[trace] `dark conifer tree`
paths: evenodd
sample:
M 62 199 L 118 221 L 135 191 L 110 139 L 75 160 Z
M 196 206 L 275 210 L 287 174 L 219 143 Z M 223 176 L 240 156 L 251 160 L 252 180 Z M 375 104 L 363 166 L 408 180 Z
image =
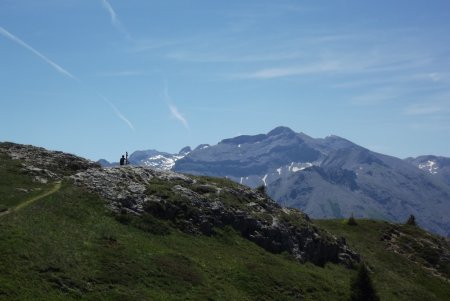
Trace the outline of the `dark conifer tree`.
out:
M 357 224 L 356 220 L 353 215 L 353 212 L 350 217 L 347 221 L 347 224 L 352 226 L 356 226 Z
M 374 287 L 368 270 L 364 263 L 362 263 L 359 268 L 356 278 L 352 281 L 351 286 L 351 292 L 350 301 L 379 301 L 380 299 L 376 292 Z
M 266 194 L 266 188 L 264 184 L 259 186 L 255 189 L 262 194 Z
M 407 226 L 408 225 L 416 226 L 415 216 L 411 214 L 406 222 Z

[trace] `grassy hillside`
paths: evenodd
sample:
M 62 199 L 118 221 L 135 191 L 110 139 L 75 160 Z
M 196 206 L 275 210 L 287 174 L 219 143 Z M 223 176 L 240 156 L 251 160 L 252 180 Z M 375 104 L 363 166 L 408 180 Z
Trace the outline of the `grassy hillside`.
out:
M 4 156 L 0 153 L 0 201 L 4 214 L 0 216 L 0 300 L 346 300 L 349 295 L 350 282 L 357 272 L 335 264 L 326 264 L 323 268 L 309 263 L 301 264 L 286 254 L 272 254 L 246 239 L 230 227 L 216 230 L 213 236 L 185 234 L 170 221 L 158 219 L 147 213 L 139 218 L 113 214 L 99 197 L 73 185 L 69 180 L 63 180 L 60 190 L 39 199 L 35 198 L 57 187 L 54 182 L 36 184 L 33 177 L 22 171 L 19 163 Z M 320 226 L 345 236 L 352 247 L 357 248 L 373 269 L 375 285 L 383 300 L 449 300 L 450 286 L 445 281 L 399 255 L 387 250 L 380 239 L 387 224 L 371 222 L 364 222 L 354 228 L 337 221 L 319 221 Z M 20 205 L 33 198 L 37 200 L 20 208 Z
M 448 257 L 450 244 L 448 240 L 428 233 L 417 227 L 404 225 L 396 225 L 386 222 L 370 220 L 357 220 L 358 225 L 354 226 L 347 225 L 344 220 L 317 220 L 316 224 L 334 234 L 345 237 L 349 246 L 359 252 L 372 271 L 372 278 L 382 300 L 450 300 L 450 257 Z M 392 232 L 396 233 L 396 240 L 392 236 Z M 439 251 L 439 247 L 444 248 Z
M 185 234 L 176 229 L 169 223 L 149 216 L 126 224 L 108 210 L 101 199 L 64 181 L 60 190 L 23 208 L 0 217 L 0 300 L 222 300 L 299 300 L 344 300 L 348 294 L 349 276 L 354 273 L 341 266 L 330 264 L 323 268 L 308 264 L 302 265 L 285 254 L 274 255 L 243 238 L 232 229 L 217 230 L 218 234 L 211 237 Z M 31 196 L 51 190 L 53 183 L 35 185 L 27 175 L 19 172 L 20 165 L 3 157 L 1 161 L 0 203 L 7 208 L 28 200 Z

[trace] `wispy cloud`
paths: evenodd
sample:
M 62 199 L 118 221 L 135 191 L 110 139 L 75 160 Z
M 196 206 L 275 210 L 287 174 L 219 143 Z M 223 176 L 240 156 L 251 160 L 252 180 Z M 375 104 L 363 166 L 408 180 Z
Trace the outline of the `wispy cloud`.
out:
M 41 53 L 29 45 L 19 38 L 2 27 L 0 27 L 0 34 L 2 35 L 30 51 L 43 60 L 52 67 L 59 73 L 64 76 L 68 77 L 72 79 L 87 86 L 86 84 L 85 84 L 75 76 L 59 65 L 45 56 Z M 112 108 L 116 115 L 118 117 L 122 120 L 134 131 L 134 127 L 130 121 L 105 97 L 97 92 L 97 95 L 101 98 Z
M 415 80 L 419 80 L 430 81 L 436 83 L 442 83 L 446 84 L 450 82 L 450 73 L 448 72 L 430 72 L 426 73 L 422 73 L 416 74 L 411 76 L 411 79 Z
M 328 52 L 330 53 L 322 54 L 305 53 L 303 57 L 292 61 L 288 66 L 269 68 L 264 68 L 256 71 L 239 73 L 231 76 L 231 78 L 238 79 L 271 79 L 296 76 L 317 75 L 346 75 L 365 74 L 363 75 L 388 74 L 390 78 L 395 74 L 402 72 L 409 71 L 426 65 L 431 58 L 412 54 L 408 57 L 403 56 L 402 58 L 393 55 L 381 54 L 365 54 L 358 52 L 353 53 L 349 52 L 333 51 Z
M 313 74 L 326 73 L 337 72 L 342 70 L 342 64 L 338 61 L 324 61 L 317 64 L 294 67 L 269 68 L 260 70 L 253 72 L 234 75 L 231 77 L 238 79 L 269 79 L 285 77 L 303 75 L 309 75 Z
M 437 113 L 443 111 L 444 108 L 436 104 L 415 104 L 408 106 L 403 112 L 407 115 L 428 115 Z
M 412 103 L 404 108 L 403 112 L 405 115 L 416 116 L 420 116 L 438 118 L 443 118 L 450 121 L 448 117 L 448 113 L 450 112 L 450 92 L 448 91 L 446 92 L 442 92 L 427 96 L 426 99 Z
M 131 70 L 127 70 L 123 71 L 119 71 L 105 72 L 100 72 L 96 74 L 95 75 L 95 76 L 100 77 L 125 77 L 138 76 L 143 75 L 143 72 L 139 71 Z
M 34 54 L 40 58 L 52 67 L 59 73 L 74 80 L 79 81 L 77 78 L 65 69 L 53 61 L 48 58 L 38 51 L 29 45 L 19 38 L 8 31 L 2 27 L 0 27 L 0 34 L 16 43 L 26 49 L 30 51 Z
M 413 123 L 409 125 L 410 128 L 414 130 L 425 131 L 434 132 L 434 133 L 438 131 L 447 132 L 450 130 L 450 124 L 440 124 L 425 122 L 427 123 Z
M 383 103 L 387 101 L 391 101 L 404 95 L 404 91 L 398 88 L 388 87 L 384 87 L 359 95 L 355 96 L 351 99 L 351 103 L 355 105 L 361 106 L 365 106 L 378 105 Z
M 190 128 L 189 124 L 187 120 L 183 115 L 183 114 L 179 112 L 178 108 L 173 104 L 168 92 L 168 86 L 169 85 L 165 84 L 164 91 L 164 97 L 170 111 L 172 117 L 179 121 L 187 130 L 190 130 Z
M 102 5 L 106 11 L 107 11 L 110 16 L 111 22 L 115 28 L 127 38 L 131 40 L 132 38 L 128 31 L 125 28 L 120 21 L 117 16 L 117 14 L 111 5 L 107 0 L 101 0 L 102 4 Z
M 201 63 L 216 63 L 239 62 L 248 63 L 292 60 L 302 58 L 305 54 L 303 50 L 298 47 L 292 47 L 292 41 L 283 41 L 284 36 L 273 36 L 273 42 L 268 44 L 267 38 L 247 38 L 243 39 L 237 36 L 226 33 L 206 33 L 181 40 L 177 40 L 178 44 L 166 53 L 165 58 L 186 62 Z

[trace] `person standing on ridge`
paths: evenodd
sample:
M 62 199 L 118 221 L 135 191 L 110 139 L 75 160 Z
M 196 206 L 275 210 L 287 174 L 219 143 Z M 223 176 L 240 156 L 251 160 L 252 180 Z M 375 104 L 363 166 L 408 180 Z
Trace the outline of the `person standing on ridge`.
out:
M 128 152 L 126 152 L 125 163 L 125 165 L 128 165 L 129 164 L 128 157 Z
M 125 163 L 125 158 L 123 154 L 122 157 L 120 159 L 120 166 L 124 165 Z

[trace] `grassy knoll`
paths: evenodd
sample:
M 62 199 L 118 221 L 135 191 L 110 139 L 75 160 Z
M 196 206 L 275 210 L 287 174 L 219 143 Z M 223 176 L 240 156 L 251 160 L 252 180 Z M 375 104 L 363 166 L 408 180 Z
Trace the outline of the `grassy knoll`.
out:
M 243 238 L 231 229 L 220 230 L 217 235 L 210 237 L 184 234 L 161 221 L 148 216 L 141 223 L 151 224 L 153 231 L 146 231 L 146 227 L 134 227 L 135 222 L 125 223 L 119 221 L 105 207 L 103 201 L 65 182 L 61 190 L 19 211 L 0 217 L 0 248 L 2 252 L 0 259 L 0 299 L 11 300 L 68 300 L 72 299 L 101 300 L 273 300 L 297 300 L 301 295 L 306 300 L 344 300 L 348 296 L 349 278 L 354 272 L 337 265 L 327 265 L 324 269 L 310 264 L 302 265 L 283 254 L 277 255 L 271 254 Z M 171 229 L 155 235 L 154 227 L 161 227 Z
M 345 237 L 349 246 L 359 252 L 370 267 L 375 286 L 382 300 L 450 300 L 450 283 L 443 278 L 434 276 L 432 272 L 427 268 L 426 261 L 433 261 L 433 256 L 428 254 L 432 251 L 423 249 L 418 246 L 413 246 L 423 239 L 440 239 L 418 228 L 404 225 L 393 225 L 386 222 L 370 220 L 357 220 L 358 226 L 347 225 L 344 220 L 322 220 L 314 222 L 320 227 L 324 228 L 330 232 Z M 383 238 L 394 227 L 406 235 L 401 235 L 400 243 L 411 245 L 410 254 L 402 255 L 395 252 Z M 448 273 L 448 267 L 440 267 L 443 274 Z M 412 262 L 411 257 L 416 263 Z

